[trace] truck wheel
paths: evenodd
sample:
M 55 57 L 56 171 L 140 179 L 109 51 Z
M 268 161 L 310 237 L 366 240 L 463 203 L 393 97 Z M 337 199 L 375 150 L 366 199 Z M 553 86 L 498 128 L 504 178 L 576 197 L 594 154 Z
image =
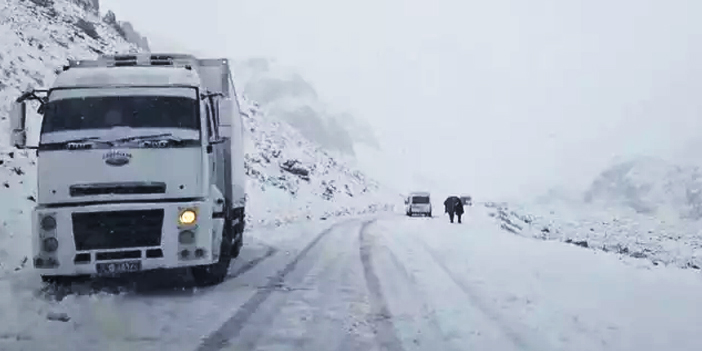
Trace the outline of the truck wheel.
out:
M 243 246 L 243 233 L 241 233 L 238 238 L 235 242 L 232 247 L 232 252 L 231 256 L 232 258 L 236 258 L 239 256 L 241 249 Z
M 209 286 L 218 284 L 224 281 L 228 272 L 232 256 L 232 237 L 231 235 L 232 229 L 230 220 L 225 220 L 224 229 L 219 259 L 216 263 L 207 265 L 192 267 L 192 272 L 195 282 L 199 286 Z

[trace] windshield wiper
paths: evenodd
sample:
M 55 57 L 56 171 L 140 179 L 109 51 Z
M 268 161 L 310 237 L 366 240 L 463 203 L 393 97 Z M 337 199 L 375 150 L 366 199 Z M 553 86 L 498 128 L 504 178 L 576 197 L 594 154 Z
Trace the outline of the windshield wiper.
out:
M 77 149 L 92 148 L 94 144 L 106 144 L 112 146 L 112 142 L 110 141 L 104 140 L 99 137 L 83 137 L 85 138 L 70 139 L 70 140 L 51 142 L 42 142 L 38 145 L 40 150 L 57 150 L 65 148 L 72 149 Z M 88 144 L 85 146 L 78 146 L 70 147 L 71 144 Z
M 99 137 L 85 137 L 83 138 L 73 139 L 62 141 L 44 143 L 42 144 L 53 145 L 66 145 L 74 143 L 102 143 L 111 144 L 111 142 L 106 140 L 103 140 Z
M 182 140 L 171 133 L 163 133 L 161 134 L 148 135 L 128 137 L 117 139 L 110 142 L 115 143 L 123 143 L 133 141 L 138 141 L 154 139 L 169 139 L 178 142 Z
M 56 142 L 54 143 L 57 144 L 64 144 L 75 143 L 94 142 L 109 142 L 104 140 L 98 140 L 101 138 L 97 137 L 85 137 L 83 138 L 73 139 L 64 141 Z

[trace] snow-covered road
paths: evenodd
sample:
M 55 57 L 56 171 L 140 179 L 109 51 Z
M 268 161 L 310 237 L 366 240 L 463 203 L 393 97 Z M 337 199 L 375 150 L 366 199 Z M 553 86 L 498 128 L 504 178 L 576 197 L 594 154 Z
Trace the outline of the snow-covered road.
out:
M 409 218 L 397 215 L 345 219 L 298 224 L 254 233 L 239 259 L 232 266 L 230 278 L 221 285 L 205 289 L 137 291 L 116 295 L 70 295 L 54 306 L 45 302 L 45 310 L 58 309 L 72 317 L 68 323 L 38 319 L 15 333 L 0 333 L 0 350 L 189 350 L 207 351 L 230 350 L 454 350 L 702 350 L 702 325 L 697 321 L 702 310 L 702 277 L 693 271 L 636 264 L 633 259 L 559 243 L 534 240 L 499 231 L 481 209 L 473 209 L 464 224 L 449 224 L 446 218 Z M 23 304 L 13 292 L 32 282 L 16 282 L 1 294 Z

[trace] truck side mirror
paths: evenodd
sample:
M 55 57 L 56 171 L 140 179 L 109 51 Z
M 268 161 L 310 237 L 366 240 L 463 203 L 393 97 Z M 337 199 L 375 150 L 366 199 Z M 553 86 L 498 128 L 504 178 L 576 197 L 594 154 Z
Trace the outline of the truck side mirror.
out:
M 10 140 L 12 145 L 20 149 L 24 149 L 26 146 L 26 102 L 13 102 L 10 113 Z

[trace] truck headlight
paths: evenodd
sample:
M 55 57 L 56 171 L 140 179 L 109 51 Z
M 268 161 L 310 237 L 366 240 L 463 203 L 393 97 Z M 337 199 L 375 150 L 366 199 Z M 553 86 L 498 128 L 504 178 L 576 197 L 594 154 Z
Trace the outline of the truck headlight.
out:
M 197 220 L 197 213 L 192 209 L 186 209 L 182 211 L 181 211 L 179 215 L 178 220 L 179 224 L 184 225 L 190 225 L 194 224 Z
M 48 231 L 52 230 L 56 228 L 56 222 L 55 218 L 49 215 L 45 215 L 41 220 L 40 224 L 42 229 L 46 231 Z

